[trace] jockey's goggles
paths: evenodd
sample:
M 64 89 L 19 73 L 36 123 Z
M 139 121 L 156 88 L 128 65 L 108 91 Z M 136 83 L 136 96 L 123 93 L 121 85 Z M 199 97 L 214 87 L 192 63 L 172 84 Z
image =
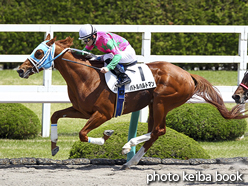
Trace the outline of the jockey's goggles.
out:
M 81 39 L 80 37 L 80 41 L 81 40 L 85 43 L 87 43 L 93 38 L 89 37 L 87 38 L 83 38 Z

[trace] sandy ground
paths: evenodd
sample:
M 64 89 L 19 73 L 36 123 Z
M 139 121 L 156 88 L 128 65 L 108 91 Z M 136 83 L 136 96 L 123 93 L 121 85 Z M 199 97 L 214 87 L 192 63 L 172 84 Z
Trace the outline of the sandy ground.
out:
M 12 165 L 0 167 L 0 186 L 11 186 L 15 185 L 22 186 L 80 186 L 134 186 L 153 185 L 232 185 L 248 185 L 248 165 L 242 164 L 211 164 L 189 165 L 166 165 L 162 164 L 156 165 L 139 165 L 131 167 L 129 170 L 120 170 L 121 166 L 117 165 L 113 166 L 95 165 L 89 164 L 91 165 L 68 165 L 52 166 L 30 165 L 32 166 L 22 165 L 16 166 Z

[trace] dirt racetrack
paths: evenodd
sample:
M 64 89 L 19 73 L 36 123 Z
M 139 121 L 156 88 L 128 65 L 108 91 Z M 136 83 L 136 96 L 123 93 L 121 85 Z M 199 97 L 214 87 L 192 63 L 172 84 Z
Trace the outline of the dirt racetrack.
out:
M 15 185 L 22 186 L 99 186 L 132 186 L 155 185 L 207 185 L 205 186 L 214 185 L 248 185 L 248 165 L 239 159 L 235 161 L 223 163 L 206 163 L 191 165 L 193 164 L 180 164 L 176 163 L 172 164 L 168 164 L 140 165 L 134 166 L 127 170 L 120 170 L 121 165 L 98 165 L 94 164 L 70 165 L 57 164 L 49 165 L 36 165 L 14 164 L 0 165 L 0 186 L 11 186 Z

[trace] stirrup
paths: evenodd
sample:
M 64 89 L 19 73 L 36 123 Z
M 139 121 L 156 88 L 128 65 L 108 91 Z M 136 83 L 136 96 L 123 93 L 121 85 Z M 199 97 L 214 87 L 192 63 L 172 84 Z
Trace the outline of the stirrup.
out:
M 126 80 L 121 82 L 121 81 L 118 80 L 116 85 L 114 86 L 118 87 L 122 87 L 124 85 L 131 83 L 131 79 L 130 78 L 126 79 Z

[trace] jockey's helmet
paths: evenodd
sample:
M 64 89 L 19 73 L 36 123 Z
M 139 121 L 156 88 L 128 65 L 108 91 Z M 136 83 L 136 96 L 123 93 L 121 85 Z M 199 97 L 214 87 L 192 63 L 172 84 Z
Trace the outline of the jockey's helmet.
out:
M 90 24 L 86 24 L 82 26 L 79 31 L 79 40 L 84 40 L 88 38 L 92 38 L 95 33 L 96 35 L 97 31 L 94 26 L 93 26 Z

